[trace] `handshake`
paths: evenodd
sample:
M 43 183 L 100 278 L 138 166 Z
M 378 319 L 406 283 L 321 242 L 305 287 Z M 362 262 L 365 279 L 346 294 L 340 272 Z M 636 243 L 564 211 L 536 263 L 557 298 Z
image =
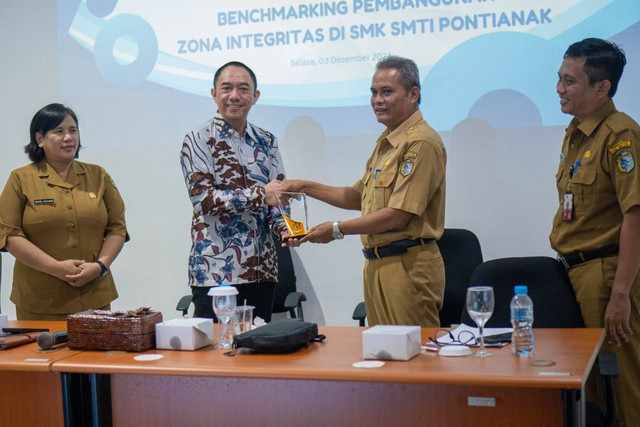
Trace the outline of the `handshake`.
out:
M 265 198 L 266 203 L 271 206 L 280 207 L 287 198 L 289 196 L 281 193 L 304 193 L 304 181 L 300 180 L 273 180 L 264 187 L 266 195 Z

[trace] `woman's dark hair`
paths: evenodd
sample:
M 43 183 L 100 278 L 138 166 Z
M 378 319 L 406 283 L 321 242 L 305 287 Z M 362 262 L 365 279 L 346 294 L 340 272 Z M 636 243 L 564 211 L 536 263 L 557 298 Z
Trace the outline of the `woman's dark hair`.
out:
M 30 141 L 25 147 L 25 151 L 32 162 L 36 163 L 44 159 L 45 155 L 44 150 L 38 146 L 36 139 L 36 134 L 39 133 L 44 136 L 49 131 L 56 128 L 65 118 L 67 114 L 74 119 L 76 126 L 78 126 L 78 120 L 76 115 L 73 110 L 59 103 L 52 103 L 42 108 L 36 113 L 32 119 L 30 127 Z M 81 148 L 80 139 L 78 139 L 78 148 L 74 157 L 78 159 L 78 154 Z

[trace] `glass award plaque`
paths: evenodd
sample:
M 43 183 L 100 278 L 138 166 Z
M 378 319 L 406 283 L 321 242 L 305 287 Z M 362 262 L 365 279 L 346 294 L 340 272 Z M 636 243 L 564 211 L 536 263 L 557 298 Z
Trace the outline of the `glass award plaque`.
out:
M 286 239 L 293 238 L 303 238 L 307 233 L 308 228 L 306 196 L 304 193 L 282 192 L 278 192 L 278 205 L 282 216 L 285 222 L 289 235 Z

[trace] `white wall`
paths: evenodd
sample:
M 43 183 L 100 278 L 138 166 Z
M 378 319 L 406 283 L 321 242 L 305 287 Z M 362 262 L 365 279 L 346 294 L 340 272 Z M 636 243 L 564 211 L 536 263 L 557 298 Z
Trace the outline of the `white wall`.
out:
M 0 61 L 0 120 L 3 136 L 0 145 L 0 180 L 3 186 L 11 170 L 26 164 L 28 160 L 22 149 L 29 139 L 28 131 L 31 118 L 38 108 L 59 98 L 58 69 L 57 63 L 58 47 L 55 36 L 56 30 L 56 20 L 50 18 L 56 14 L 54 2 L 42 0 L 35 2 L 25 2 L 18 0 L 0 1 L 0 57 L 4 58 Z M 2 313 L 8 313 L 11 318 L 15 318 L 15 308 L 9 300 L 10 285 L 12 277 L 13 259 L 9 253 L 2 253 L 1 302 Z

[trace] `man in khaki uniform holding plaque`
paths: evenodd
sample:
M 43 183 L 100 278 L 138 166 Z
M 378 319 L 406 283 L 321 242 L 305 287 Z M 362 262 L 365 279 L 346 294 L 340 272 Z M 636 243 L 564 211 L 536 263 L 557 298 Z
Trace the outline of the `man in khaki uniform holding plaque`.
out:
M 626 114 L 617 111 L 612 101 L 626 61 L 625 55 L 616 45 L 605 40 L 590 38 L 573 44 L 568 48 L 558 74 L 557 90 L 562 111 L 574 117 L 566 131 L 556 177 L 560 206 L 554 218 L 550 241 L 568 272 L 587 327 L 605 328 L 607 336 L 602 350 L 615 352 L 619 360 L 620 376 L 615 380 L 618 403 L 618 425 L 639 425 L 640 421 L 640 315 L 640 277 L 638 273 L 640 265 L 640 172 L 636 164 L 640 150 L 640 126 Z M 596 379 L 592 374 L 587 387 L 587 397 L 595 400 Z
M 371 86 L 371 104 L 378 121 L 388 127 L 378 139 L 373 153 L 367 162 L 363 177 L 352 187 L 333 187 L 310 181 L 287 180 L 282 183 L 283 191 L 299 191 L 340 208 L 361 210 L 362 216 L 348 221 L 322 223 L 310 229 L 308 235 L 300 240 L 289 241 L 291 246 L 305 242 L 324 243 L 343 238 L 345 234 L 360 234 L 364 248 L 364 292 L 367 316 L 370 325 L 383 324 L 419 325 L 423 327 L 439 327 L 438 313 L 442 305 L 444 290 L 444 265 L 436 241 L 443 234 L 444 224 L 446 152 L 439 136 L 424 120 L 419 109 L 420 97 L 420 83 L 418 70 L 414 62 L 408 59 L 391 56 L 378 62 Z

